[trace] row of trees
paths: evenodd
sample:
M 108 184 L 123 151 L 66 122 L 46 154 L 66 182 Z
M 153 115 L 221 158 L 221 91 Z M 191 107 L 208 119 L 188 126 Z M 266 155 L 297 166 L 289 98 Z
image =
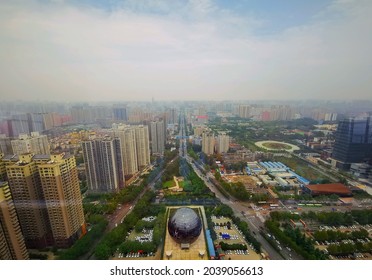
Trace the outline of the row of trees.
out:
M 68 249 L 63 251 L 59 254 L 58 259 L 63 260 L 75 260 L 80 258 L 84 255 L 87 254 L 95 242 L 101 237 L 107 226 L 108 222 L 103 216 L 99 215 L 93 215 L 89 220 L 92 226 L 91 230 L 84 236 L 75 242 L 73 246 Z
M 277 221 L 288 221 L 289 219 L 298 220 L 301 218 L 318 222 L 324 225 L 331 226 L 350 226 L 357 222 L 363 225 L 368 224 L 372 224 L 372 209 L 367 209 L 365 210 L 354 210 L 350 212 L 317 212 L 311 211 L 302 213 L 301 215 L 295 214 L 288 212 L 282 212 L 274 211 L 270 213 L 271 219 Z
M 180 176 L 179 167 L 180 163 L 180 159 L 178 157 L 177 159 L 172 162 L 173 163 L 168 164 L 165 170 L 164 171 L 161 179 L 163 183 L 170 180 L 173 180 L 173 176 Z
M 119 245 L 123 242 L 123 238 L 127 235 L 128 231 L 133 230 L 136 224 L 142 217 L 149 216 L 156 216 L 161 206 L 155 206 L 149 207 L 152 201 L 155 197 L 155 193 L 148 191 L 144 195 L 138 202 L 132 212 L 125 217 L 124 221 L 110 232 L 105 235 L 99 243 L 95 249 L 94 253 L 97 259 L 108 259 L 115 252 Z
M 288 224 L 284 225 L 284 232 L 280 228 L 280 224 L 278 221 L 268 220 L 265 223 L 265 225 L 270 232 L 281 242 L 286 246 L 292 247 L 291 248 L 306 259 L 327 259 L 327 256 L 323 252 L 318 249 L 314 247 L 313 241 L 305 236 L 298 228 L 294 229 L 289 226 Z
M 313 233 L 313 236 L 316 241 L 324 242 L 325 241 L 339 241 L 349 239 L 355 240 L 368 238 L 369 234 L 367 230 L 363 229 L 359 229 L 361 230 L 350 232 L 351 233 L 346 232 L 327 230 L 317 231 Z
M 119 191 L 118 193 L 114 194 L 91 194 L 86 197 L 83 202 L 84 211 L 87 215 L 94 214 L 112 214 L 116 209 L 119 204 L 129 203 L 135 200 L 138 196 L 143 190 L 147 184 L 149 175 L 143 175 L 141 179 L 141 183 L 138 185 L 131 185 L 127 186 Z M 91 203 L 93 202 L 99 202 L 97 203 Z
M 225 198 L 230 198 L 230 197 L 229 193 L 225 190 L 217 180 L 213 178 L 210 178 L 210 182 L 214 185 Z
M 184 186 L 184 191 L 196 196 L 201 196 L 206 195 L 211 196 L 212 194 L 208 187 L 207 187 L 202 179 L 190 168 L 190 172 L 188 178 L 186 179 L 185 177 Z
M 328 226 L 339 226 L 343 225 L 346 226 L 350 226 L 354 224 L 354 219 L 351 213 L 352 212 L 320 212 L 316 213 L 312 211 L 309 212 L 301 214 L 303 218 L 312 220 Z
M 247 241 L 251 243 L 256 252 L 260 252 L 261 248 L 261 245 L 251 233 L 251 232 L 249 229 L 248 225 L 245 221 L 241 221 L 240 218 L 233 216 L 232 219 L 233 221 L 242 232 L 242 233 Z
M 189 147 L 187 151 L 190 157 L 194 159 L 194 160 L 198 160 L 199 158 L 195 151 L 190 147 Z
M 247 245 L 243 244 L 237 244 L 239 243 L 231 244 L 230 244 L 223 242 L 218 243 L 220 244 L 222 250 L 226 251 L 227 250 L 247 250 Z
M 274 221 L 288 221 L 291 219 L 295 221 L 297 221 L 301 219 L 301 217 L 300 215 L 285 211 L 274 211 L 270 212 L 270 218 Z
M 328 249 L 329 254 L 336 255 L 345 255 L 352 254 L 357 252 L 362 253 L 372 253 L 372 242 L 365 243 L 357 242 L 355 244 L 347 243 L 340 243 L 339 245 L 333 244 L 328 246 L 327 251 Z
M 370 209 L 368 210 L 355 210 L 351 211 L 351 215 L 353 216 L 354 220 L 358 222 L 359 224 L 364 225 L 368 224 L 372 224 L 372 210 Z

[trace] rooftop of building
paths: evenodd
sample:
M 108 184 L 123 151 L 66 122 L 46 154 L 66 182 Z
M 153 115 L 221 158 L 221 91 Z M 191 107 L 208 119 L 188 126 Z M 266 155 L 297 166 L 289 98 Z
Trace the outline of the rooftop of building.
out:
M 309 185 L 306 187 L 312 191 L 312 192 L 325 193 L 335 193 L 348 195 L 351 194 L 351 191 L 344 185 L 340 183 L 331 183 L 329 184 L 321 184 Z
M 50 159 L 50 155 L 44 154 L 36 154 L 38 155 L 34 155 L 33 159 L 38 160 L 48 160 Z
M 15 162 L 19 160 L 19 156 L 15 154 L 7 154 L 9 155 L 5 155 L 2 159 L 2 160 L 7 161 L 15 161 Z

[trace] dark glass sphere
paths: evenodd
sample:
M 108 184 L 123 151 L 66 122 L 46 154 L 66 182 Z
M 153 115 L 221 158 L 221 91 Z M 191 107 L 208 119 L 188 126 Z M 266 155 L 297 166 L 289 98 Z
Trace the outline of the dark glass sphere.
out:
M 202 227 L 202 223 L 200 218 L 193 209 L 184 207 L 182 207 L 175 211 L 175 212 L 170 218 L 168 222 L 168 229 L 169 233 L 177 243 L 191 243 L 197 239 L 201 232 Z

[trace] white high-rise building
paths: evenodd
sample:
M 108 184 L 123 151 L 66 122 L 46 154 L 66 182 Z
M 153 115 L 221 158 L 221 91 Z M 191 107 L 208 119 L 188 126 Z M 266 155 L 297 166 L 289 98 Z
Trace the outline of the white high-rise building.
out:
M 120 139 L 121 150 L 123 162 L 124 175 L 132 175 L 139 171 L 138 166 L 137 157 L 135 129 L 133 126 L 125 125 L 119 125 L 116 129 L 110 130 L 110 134 Z
M 142 167 L 147 165 L 150 164 L 150 157 L 149 138 L 149 134 L 148 127 L 146 126 L 141 125 L 135 127 L 136 150 L 137 152 L 137 161 L 138 167 Z
M 249 105 L 239 105 L 238 110 L 239 117 L 244 118 L 249 118 L 251 115 L 251 106 Z
M 202 135 L 202 152 L 206 154 L 206 155 L 210 155 L 214 153 L 215 139 L 215 138 L 213 134 L 204 132 Z
M 37 132 L 31 132 L 31 136 L 30 136 L 26 134 L 21 134 L 19 135 L 19 139 L 15 140 L 11 140 L 11 142 L 13 153 L 19 155 L 27 153 L 40 154 L 50 154 L 50 149 L 47 137 L 46 135 L 41 135 Z
M 124 175 L 132 175 L 138 172 L 142 168 L 150 163 L 149 133 L 148 127 L 142 125 L 134 126 L 119 124 L 120 125 L 115 125 L 113 129 L 109 131 L 109 135 L 119 138 L 121 142 L 122 154 L 124 170 Z
M 220 133 L 217 138 L 217 152 L 220 153 L 226 153 L 228 151 L 229 147 L 229 143 L 230 139 L 228 135 L 225 134 L 227 133 Z

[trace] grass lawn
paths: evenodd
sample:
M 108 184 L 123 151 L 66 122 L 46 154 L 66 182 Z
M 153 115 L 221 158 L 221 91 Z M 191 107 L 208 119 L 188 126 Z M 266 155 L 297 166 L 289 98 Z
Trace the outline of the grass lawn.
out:
M 286 144 L 273 142 L 266 142 L 268 143 L 264 143 L 261 145 L 267 148 L 271 149 L 284 150 L 282 149 L 286 150 L 291 148 L 292 147 Z
M 167 189 L 173 187 L 177 185 L 175 184 L 174 180 L 168 180 L 170 181 L 165 181 L 167 182 L 163 183 L 163 188 Z
M 291 157 L 293 158 L 280 157 L 276 157 L 276 161 L 279 161 L 286 165 L 296 172 L 299 175 L 311 181 L 315 180 L 319 180 L 326 179 L 330 180 L 330 178 L 329 178 L 313 169 L 313 168 L 309 167 L 307 163 L 297 158 Z

